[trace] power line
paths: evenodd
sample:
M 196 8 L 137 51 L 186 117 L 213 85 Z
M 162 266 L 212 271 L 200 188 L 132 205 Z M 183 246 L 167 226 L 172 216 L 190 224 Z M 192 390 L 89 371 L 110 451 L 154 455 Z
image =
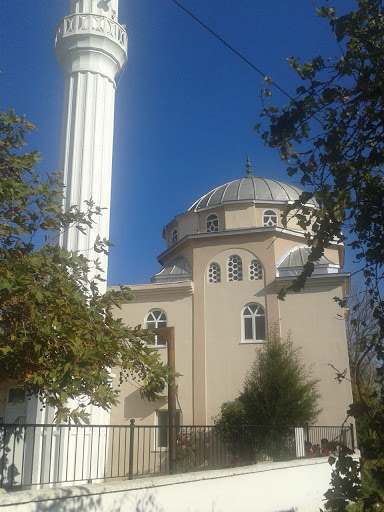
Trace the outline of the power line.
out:
M 202 21 L 187 9 L 180 3 L 176 0 L 170 0 L 174 3 L 187 14 L 198 23 L 206 30 L 223 44 L 231 51 L 265 79 L 267 75 L 233 47 L 228 43 L 219 35 L 215 32 Z M 293 100 L 292 96 L 279 86 L 277 83 L 273 82 L 273 85 L 281 92 L 290 99 Z

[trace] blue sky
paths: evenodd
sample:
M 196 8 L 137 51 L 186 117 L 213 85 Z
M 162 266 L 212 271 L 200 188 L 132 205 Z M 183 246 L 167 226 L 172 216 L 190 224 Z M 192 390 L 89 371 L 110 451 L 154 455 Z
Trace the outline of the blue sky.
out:
M 199 197 L 216 186 L 244 175 L 246 155 L 250 156 L 254 174 L 292 182 L 285 174 L 285 169 L 276 152 L 265 147 L 252 127 L 259 121 L 261 77 L 183 12 L 170 0 L 120 0 L 119 22 L 126 24 L 129 38 L 128 64 L 119 81 L 116 97 L 115 129 L 110 238 L 115 245 L 110 254 L 108 284 L 132 284 L 149 282 L 149 277 L 161 269 L 156 258 L 165 248 L 161 230 L 175 215 L 183 212 Z M 36 125 L 38 130 L 28 139 L 30 149 L 40 149 L 44 160 L 40 171 L 57 170 L 63 86 L 63 71 L 55 60 L 53 48 L 55 27 L 62 17 L 69 14 L 69 0 L 2 0 L 0 7 L 1 28 L 0 34 L 0 110 L 12 106 Z M 287 91 L 292 92 L 299 85 L 285 58 L 292 55 L 307 60 L 319 54 L 332 57 L 337 54 L 337 48 L 326 20 L 318 19 L 311 0 L 207 0 L 181 0 L 184 5 Z M 275 90 L 272 100 L 281 103 L 285 99 Z M 350 0 L 337 2 L 344 8 L 351 4 Z

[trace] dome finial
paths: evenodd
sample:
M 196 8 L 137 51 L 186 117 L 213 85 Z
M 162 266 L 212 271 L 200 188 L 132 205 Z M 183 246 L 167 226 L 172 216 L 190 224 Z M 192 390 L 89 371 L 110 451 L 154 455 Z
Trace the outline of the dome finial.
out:
M 247 177 L 251 177 L 252 174 L 251 163 L 248 155 L 247 154 L 246 171 Z

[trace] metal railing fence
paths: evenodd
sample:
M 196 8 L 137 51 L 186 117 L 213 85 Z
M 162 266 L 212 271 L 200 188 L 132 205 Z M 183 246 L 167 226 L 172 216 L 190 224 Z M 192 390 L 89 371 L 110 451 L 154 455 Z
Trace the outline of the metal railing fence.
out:
M 104 481 L 109 479 L 136 478 L 169 473 L 169 458 L 168 443 L 170 426 L 149 426 L 135 425 L 132 419 L 130 425 L 115 426 L 55 425 L 0 424 L 0 487 L 25 488 L 61 485 L 68 483 L 77 483 Z M 221 429 L 216 426 L 183 426 L 173 427 L 176 431 L 176 472 L 180 473 L 245 465 L 271 460 L 289 460 L 320 455 L 322 440 L 326 439 L 329 452 L 336 453 L 340 443 L 354 451 L 354 436 L 353 425 L 340 427 L 307 426 L 303 427 L 271 426 L 240 426 Z

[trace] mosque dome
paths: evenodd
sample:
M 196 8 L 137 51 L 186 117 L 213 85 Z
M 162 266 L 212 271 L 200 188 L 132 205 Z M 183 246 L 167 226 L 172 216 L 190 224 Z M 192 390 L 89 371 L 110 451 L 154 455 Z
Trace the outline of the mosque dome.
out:
M 250 162 L 248 158 L 247 165 L 247 175 L 243 178 L 232 181 L 219 186 L 211 190 L 194 202 L 188 210 L 196 212 L 200 210 L 219 206 L 226 203 L 246 202 L 265 203 L 290 203 L 298 199 L 303 191 L 299 187 L 273 179 L 261 177 L 256 177 L 251 174 Z M 309 205 L 316 206 L 315 200 L 310 200 Z
M 298 199 L 303 190 L 293 185 L 268 178 L 249 176 L 229 182 L 219 186 L 213 189 L 194 202 L 188 211 L 198 211 L 206 208 L 218 206 L 225 203 L 244 202 L 254 202 L 263 203 L 267 202 L 284 203 L 290 203 Z M 309 204 L 315 206 L 316 204 L 314 200 L 310 200 Z

